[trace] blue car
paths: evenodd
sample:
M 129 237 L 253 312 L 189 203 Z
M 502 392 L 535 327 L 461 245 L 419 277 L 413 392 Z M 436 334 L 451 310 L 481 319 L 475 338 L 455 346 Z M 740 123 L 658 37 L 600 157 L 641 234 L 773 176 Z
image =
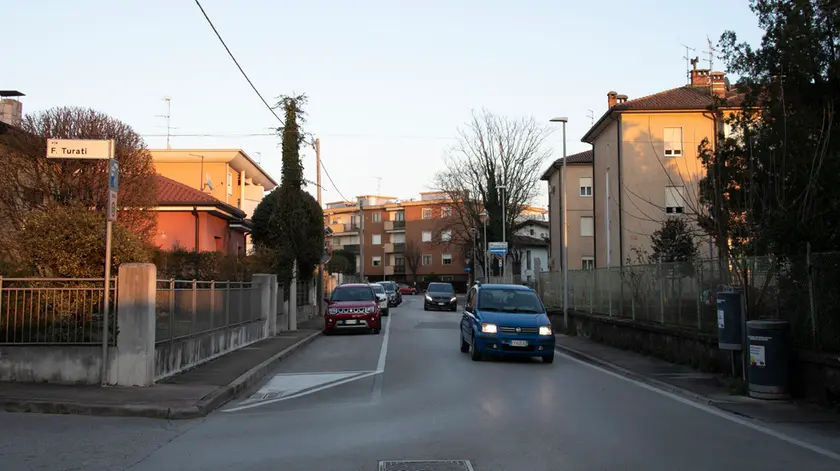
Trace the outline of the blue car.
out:
M 541 357 L 544 363 L 552 363 L 554 359 L 555 338 L 543 304 L 535 292 L 529 287 L 517 285 L 495 284 L 478 285 L 471 288 L 468 294 L 460 325 L 460 352 L 469 352 L 472 360 L 479 361 L 486 355 L 533 357 Z

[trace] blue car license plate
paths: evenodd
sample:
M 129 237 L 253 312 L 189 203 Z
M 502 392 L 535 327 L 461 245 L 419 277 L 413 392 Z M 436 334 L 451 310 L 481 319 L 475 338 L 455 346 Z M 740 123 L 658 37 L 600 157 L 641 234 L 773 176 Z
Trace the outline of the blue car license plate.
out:
M 514 347 L 526 347 L 528 346 L 528 342 L 524 340 L 511 340 L 510 345 Z

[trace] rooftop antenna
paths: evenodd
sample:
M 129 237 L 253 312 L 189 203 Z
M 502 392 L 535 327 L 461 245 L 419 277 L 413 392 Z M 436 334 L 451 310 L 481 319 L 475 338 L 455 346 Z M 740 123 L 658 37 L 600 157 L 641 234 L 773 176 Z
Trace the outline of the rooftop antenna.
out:
M 714 71 L 714 54 L 716 50 L 710 38 L 707 35 L 707 44 L 708 50 L 703 52 L 704 54 L 708 54 L 709 71 L 711 72 Z
M 257 162 L 260 166 L 261 164 L 261 152 L 254 152 L 254 153 L 257 157 Z
M 691 83 L 690 79 L 692 66 L 692 64 L 696 70 L 696 62 L 693 62 L 689 51 L 693 51 L 696 52 L 696 49 L 683 44 L 680 45 L 685 48 L 685 56 L 683 57 L 686 61 L 686 76 L 687 84 Z
M 591 125 L 594 125 L 594 111 L 590 109 L 588 109 L 588 112 L 587 117 L 589 117 L 591 122 Z
M 160 117 L 165 118 L 166 122 L 166 127 L 167 131 L 166 136 L 166 148 L 171 149 L 170 141 L 171 131 L 170 121 L 171 115 L 171 97 L 164 97 L 163 99 L 167 105 L 167 111 L 165 115 L 156 115 L 156 117 Z
M 377 177 L 379 176 L 373 178 L 377 179 L 377 196 L 381 194 L 381 185 L 382 177 Z

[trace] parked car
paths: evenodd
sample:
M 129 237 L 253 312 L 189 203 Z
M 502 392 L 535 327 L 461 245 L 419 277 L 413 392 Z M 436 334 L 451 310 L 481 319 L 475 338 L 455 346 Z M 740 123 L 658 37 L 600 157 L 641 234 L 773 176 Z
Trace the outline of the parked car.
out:
M 328 335 L 341 330 L 361 330 L 368 329 L 375 334 L 379 334 L 381 329 L 381 313 L 377 297 L 372 287 L 368 284 L 357 283 L 341 285 L 334 289 L 330 297 L 325 299 L 327 305 L 325 313 L 325 328 L 324 332 Z
M 434 309 L 456 311 L 457 309 L 457 300 L 454 288 L 451 283 L 446 283 L 434 282 L 429 284 L 426 290 L 424 302 L 424 310 L 426 311 Z
M 377 283 L 384 287 L 388 295 L 389 306 L 399 306 L 402 302 L 402 295 L 399 291 L 395 282 L 391 281 L 384 281 Z
M 479 361 L 486 355 L 541 357 L 544 363 L 552 363 L 554 359 L 555 337 L 544 306 L 536 293 L 530 288 L 519 285 L 486 284 L 472 287 L 468 293 L 461 322 L 460 350 L 471 355 L 472 360 Z
M 406 284 L 399 284 L 399 292 L 402 294 L 406 294 L 413 295 L 417 294 L 417 289 Z
M 385 289 L 381 284 L 375 283 L 371 283 L 370 285 L 373 289 L 377 297 L 380 311 L 382 316 L 389 316 L 389 303 L 388 294 Z

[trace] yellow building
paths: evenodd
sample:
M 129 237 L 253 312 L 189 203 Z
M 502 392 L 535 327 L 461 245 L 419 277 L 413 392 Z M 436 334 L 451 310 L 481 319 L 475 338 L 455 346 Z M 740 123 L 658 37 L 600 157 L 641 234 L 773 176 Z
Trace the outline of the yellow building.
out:
M 632 100 L 615 92 L 608 92 L 608 110 L 583 137 L 582 141 L 592 145 L 593 160 L 594 255 L 596 267 L 619 266 L 631 259 L 635 262 L 634 249 L 650 252 L 650 234 L 659 228 L 665 217 L 689 217 L 702 209 L 698 203 L 698 182 L 706 174 L 698 157 L 698 147 L 706 137 L 714 144 L 717 133 L 723 130 L 723 126 L 711 111 L 715 98 L 726 98 L 728 106 L 736 107 L 742 103 L 744 97 L 728 88 L 723 73 L 696 69 L 691 72 L 691 84 Z

